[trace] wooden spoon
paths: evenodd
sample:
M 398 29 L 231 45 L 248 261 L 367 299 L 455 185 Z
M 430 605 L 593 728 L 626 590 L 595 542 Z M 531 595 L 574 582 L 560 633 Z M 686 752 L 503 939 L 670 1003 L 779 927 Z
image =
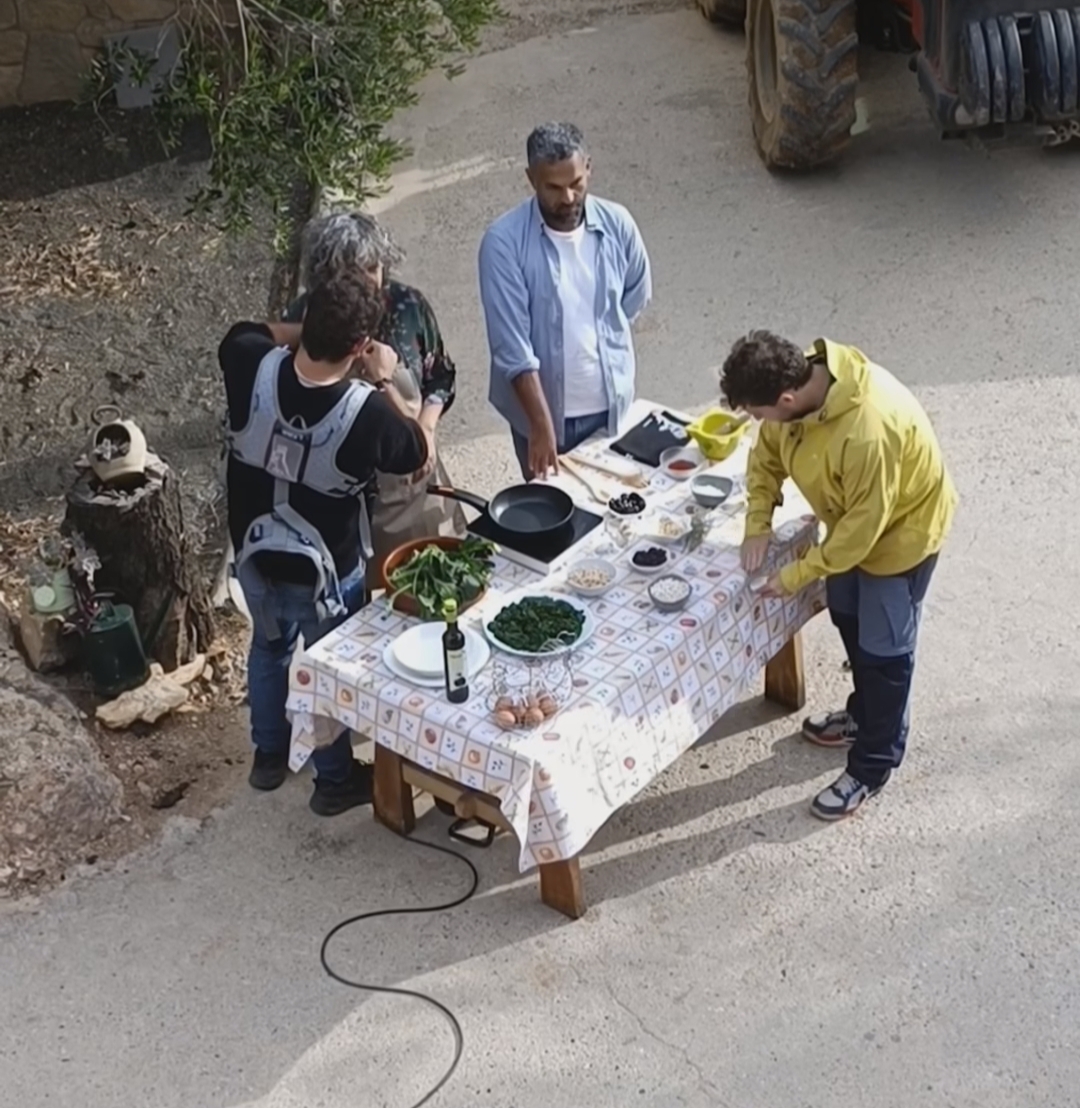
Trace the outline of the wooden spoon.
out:
M 586 488 L 595 501 L 606 505 L 611 498 L 603 492 L 598 490 L 591 480 L 582 473 L 577 461 L 565 456 L 559 459 L 560 465 Z
M 607 468 L 602 462 L 589 458 L 584 458 L 576 455 L 568 460 L 579 466 L 584 466 L 614 478 L 621 483 L 633 488 L 642 489 L 650 487 L 650 481 L 635 467 L 636 472 L 632 472 L 612 466 Z

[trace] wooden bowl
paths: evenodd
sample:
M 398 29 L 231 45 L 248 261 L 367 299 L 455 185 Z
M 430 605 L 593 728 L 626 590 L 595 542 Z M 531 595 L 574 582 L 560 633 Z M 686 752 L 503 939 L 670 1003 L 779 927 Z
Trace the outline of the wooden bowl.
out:
M 463 544 L 463 539 L 451 536 L 433 536 L 415 540 L 402 544 L 386 556 L 381 568 L 382 583 L 389 593 L 393 590 L 388 580 L 391 574 L 406 563 L 415 553 L 431 546 L 435 546 L 445 551 L 458 550 Z M 394 602 L 394 609 L 403 614 L 419 618 L 421 614 L 417 600 L 408 594 L 401 594 Z M 470 600 L 459 602 L 459 614 L 478 603 L 486 594 L 486 587 Z

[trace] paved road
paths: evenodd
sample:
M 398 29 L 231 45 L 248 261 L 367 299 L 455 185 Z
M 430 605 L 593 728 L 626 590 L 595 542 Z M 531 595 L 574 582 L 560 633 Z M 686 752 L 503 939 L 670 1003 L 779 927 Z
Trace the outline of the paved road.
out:
M 453 425 L 455 472 L 464 483 L 494 484 L 510 463 L 503 435 L 483 407 L 483 353 L 472 268 L 479 227 L 522 193 L 518 161 L 525 131 L 541 116 L 575 116 L 594 139 L 598 190 L 630 204 L 655 256 L 658 296 L 642 335 L 642 391 L 681 405 L 707 404 L 715 389 L 709 369 L 738 331 L 763 323 L 805 339 L 821 331 L 860 343 L 915 384 L 938 421 L 965 503 L 932 597 L 921 660 L 914 748 L 906 770 L 863 818 L 825 829 L 805 815 L 805 800 L 836 771 L 836 759 L 791 738 L 792 721 L 771 721 L 751 705 L 605 829 L 586 859 L 592 912 L 569 926 L 537 906 L 532 886 L 517 879 L 506 843 L 481 856 L 482 897 L 449 915 L 383 923 L 342 939 L 335 956 L 342 970 L 433 991 L 462 1017 L 467 1059 L 439 1105 L 797 1108 L 1061 1108 L 1080 1085 L 1080 992 L 1074 939 L 1080 919 L 1076 651 L 1080 598 L 1070 584 L 1080 537 L 1070 493 L 1078 474 L 1075 330 L 1080 160 L 1025 151 L 992 160 L 935 142 L 903 66 L 877 57 L 866 90 L 872 124 L 842 168 L 805 182 L 768 179 L 746 135 L 739 40 L 709 31 L 692 12 L 670 12 L 525 44 L 480 58 L 454 87 L 436 90 L 405 124 L 418 149 L 386 214 L 413 252 L 410 271 L 434 300 L 469 384 Z M 382 833 L 363 817 L 315 823 L 300 782 L 269 797 L 242 796 L 201 830 L 178 822 L 162 849 L 0 923 L 0 1058 L 11 1103 L 109 1108 L 404 1108 L 438 1072 L 451 1044 L 435 1014 L 401 999 L 363 1002 L 319 975 L 318 936 L 341 915 L 392 902 L 418 904 L 461 889 L 461 870 Z M 838 648 L 824 624 L 811 629 L 811 695 L 824 706 L 843 695 Z

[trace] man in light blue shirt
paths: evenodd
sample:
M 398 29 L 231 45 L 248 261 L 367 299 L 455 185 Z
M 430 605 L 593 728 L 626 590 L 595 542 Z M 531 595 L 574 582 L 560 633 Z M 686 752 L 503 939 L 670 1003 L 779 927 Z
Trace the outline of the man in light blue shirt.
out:
M 511 426 L 516 453 L 526 480 L 557 470 L 557 458 L 596 433 L 615 434 L 634 397 L 635 360 L 631 326 L 651 299 L 650 262 L 639 231 L 629 212 L 620 205 L 588 195 L 591 161 L 581 132 L 574 124 L 554 123 L 537 127 L 527 139 L 528 178 L 536 194 L 492 223 L 483 236 L 479 254 L 480 289 L 490 352 L 490 401 Z

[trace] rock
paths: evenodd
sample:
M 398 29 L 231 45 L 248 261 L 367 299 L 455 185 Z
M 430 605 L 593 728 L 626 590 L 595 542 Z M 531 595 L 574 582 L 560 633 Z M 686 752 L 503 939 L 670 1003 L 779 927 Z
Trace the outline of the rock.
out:
M 175 785 L 159 790 L 151 801 L 151 806 L 156 809 L 162 810 L 174 807 L 183 799 L 191 785 L 191 781 L 181 781 Z
M 12 66 L 0 66 L 0 108 L 13 105 L 19 102 L 19 91 L 22 83 L 23 69 L 22 64 Z
M 190 845 L 197 840 L 202 828 L 202 823 L 197 819 L 181 816 L 173 816 L 167 821 L 162 830 L 159 850 L 163 853 L 177 847 Z
M 72 34 L 36 33 L 31 35 L 25 62 L 25 73 L 20 92 L 22 103 L 34 103 L 78 98 L 82 90 L 86 64 L 79 44 Z
M 129 727 L 138 720 L 153 724 L 164 715 L 186 703 L 190 695 L 186 686 L 201 675 L 206 665 L 206 656 L 200 654 L 191 662 L 166 675 L 159 663 L 152 663 L 150 667 L 151 676 L 142 686 L 124 693 L 115 699 L 99 706 L 95 717 L 104 725 L 112 729 L 121 729 Z
M 109 19 L 87 18 L 80 23 L 76 33 L 79 43 L 86 48 L 91 48 L 95 51 L 100 49 L 106 36 L 120 33 L 125 29 L 126 25 L 119 21 Z
M 55 32 L 59 33 L 72 32 L 86 15 L 85 5 L 74 0 L 18 0 L 19 14 L 19 23 L 24 30 L 31 32 Z
M 4 31 L 16 26 L 18 20 L 14 0 L 0 0 L 0 31 Z
M 10 30 L 0 33 L 0 65 L 17 65 L 22 63 L 26 53 L 27 35 L 23 32 L 16 30 Z
M 6 875 L 0 875 L 0 889 L 26 883 L 40 876 L 62 873 L 86 855 L 87 846 L 121 818 L 122 787 L 109 771 L 91 737 L 68 701 L 30 672 L 7 638 L 6 629 L 0 629 L 0 715 L 3 731 L 0 741 L 0 852 Z
M 108 0 L 113 16 L 130 24 L 138 23 L 142 24 L 167 19 L 176 13 L 177 6 L 174 0 Z

